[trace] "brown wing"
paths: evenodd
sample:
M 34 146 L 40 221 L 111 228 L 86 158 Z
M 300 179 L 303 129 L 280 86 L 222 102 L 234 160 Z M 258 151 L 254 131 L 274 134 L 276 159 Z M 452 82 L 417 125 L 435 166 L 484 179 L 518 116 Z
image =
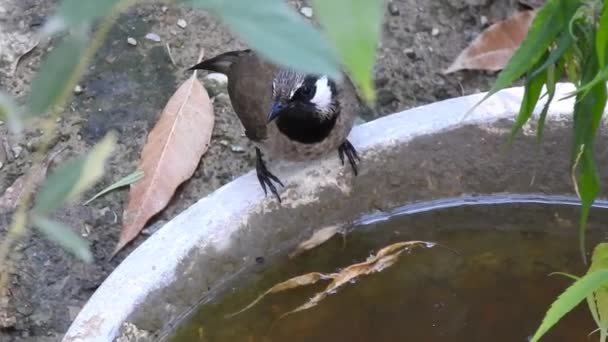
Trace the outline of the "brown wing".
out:
M 228 90 L 232 105 L 236 113 L 245 129 L 245 133 L 248 138 L 254 141 L 261 141 L 267 137 L 266 128 L 267 123 L 266 119 L 270 108 L 272 93 L 272 81 L 276 68 L 272 65 L 256 56 L 253 52 L 241 57 L 231 66 L 228 78 L 229 79 Z

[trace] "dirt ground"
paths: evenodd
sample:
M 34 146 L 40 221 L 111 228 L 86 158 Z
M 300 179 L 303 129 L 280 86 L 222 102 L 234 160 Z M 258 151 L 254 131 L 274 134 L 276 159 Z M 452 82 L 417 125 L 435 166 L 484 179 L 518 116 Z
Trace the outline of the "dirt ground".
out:
M 86 195 L 91 195 L 134 170 L 146 136 L 166 102 L 176 88 L 190 74 L 183 71 L 195 62 L 202 47 L 208 56 L 245 46 L 216 20 L 203 11 L 157 5 L 140 5 L 121 16 L 80 83 L 83 92 L 76 95 L 59 123 L 53 150 L 64 149 L 56 163 L 85 151 L 111 129 L 119 133 L 119 144 L 103 180 Z M 76 205 L 60 210 L 56 218 L 68 223 L 90 242 L 96 260 L 92 265 L 83 264 L 33 231 L 20 242 L 11 257 L 12 267 L 9 291 L 0 295 L 0 341 L 58 341 L 87 299 L 124 257 L 164 223 L 205 195 L 251 169 L 253 165 L 252 151 L 232 110 L 224 87 L 211 84 L 209 90 L 214 102 L 217 117 L 211 147 L 202 160 L 193 178 L 181 186 L 167 209 L 151 222 L 140 237 L 113 260 L 108 260 L 119 235 L 122 209 L 127 197 L 127 190 L 114 191 L 87 206 Z M 379 94 L 378 109 L 365 120 L 419 105 L 489 89 L 494 76 L 479 72 L 462 72 L 445 76 L 440 73 L 484 27 L 520 9 L 516 0 L 393 0 L 388 8 L 375 76 Z M 52 12 L 57 1 L 31 0 L 0 0 L 0 89 L 16 96 L 23 101 L 40 60 L 53 46 L 53 42 L 40 42 L 33 51 L 14 63 L 14 59 L 33 46 L 35 33 Z M 0 125 L 0 194 L 30 167 L 32 154 L 39 146 L 40 132 L 30 131 L 22 139 L 7 134 L 5 125 Z M 11 213 L 0 212 L 0 236 L 4 238 Z M 156 33 L 162 41 L 156 42 L 145 38 L 147 33 Z M 137 46 L 127 44 L 128 36 L 137 40 Z M 166 44 L 170 46 L 175 65 L 167 54 Z M 180 18 L 188 25 L 183 29 L 176 24 Z M 296 2 L 294 6 L 306 6 L 304 2 Z

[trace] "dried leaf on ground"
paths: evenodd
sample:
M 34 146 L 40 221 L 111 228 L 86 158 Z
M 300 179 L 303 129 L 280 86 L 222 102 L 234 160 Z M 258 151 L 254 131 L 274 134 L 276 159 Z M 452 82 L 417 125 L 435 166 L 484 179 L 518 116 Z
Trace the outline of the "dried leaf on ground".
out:
M 208 148 L 214 123 L 214 114 L 211 102 L 205 89 L 194 72 L 192 76 L 182 84 L 169 100 L 162 112 L 158 122 L 149 134 L 141 155 L 141 160 L 138 169 L 144 171 L 145 177 L 131 187 L 127 207 L 123 214 L 123 225 L 120 237 L 113 255 L 119 251 L 129 242 L 136 237 L 150 218 L 165 208 L 178 186 L 192 176 L 202 156 Z
M 32 177 L 33 187 L 36 188 L 40 185 L 45 178 L 47 174 L 48 167 L 53 161 L 65 148 L 61 148 L 56 151 L 49 153 L 42 162 L 28 172 L 22 175 L 15 180 L 10 187 L 8 187 L 0 197 L 0 212 L 4 211 L 8 212 L 12 211 L 16 208 L 23 193 L 27 179 L 30 175 Z
M 289 257 L 292 258 L 297 256 L 324 243 L 334 236 L 335 234 L 340 232 L 342 226 L 338 225 L 332 225 L 327 227 L 320 229 L 314 232 L 312 236 L 307 240 L 299 244 L 295 251 L 290 254 Z
M 277 284 L 265 292 L 248 305 L 242 309 L 234 313 L 226 315 L 226 318 L 232 317 L 245 311 L 249 309 L 255 305 L 260 301 L 267 295 L 272 293 L 276 293 L 303 286 L 315 284 L 320 280 L 331 279 L 331 277 L 317 272 L 310 273 L 294 277 L 283 282 Z
M 436 243 L 423 241 L 407 241 L 405 242 L 398 242 L 383 248 L 375 255 L 370 256 L 365 262 L 354 264 L 347 267 L 338 273 L 326 274 L 314 272 L 292 278 L 284 282 L 277 284 L 265 292 L 255 300 L 244 308 L 235 313 L 228 315 L 229 318 L 245 311 L 252 307 L 268 294 L 283 291 L 302 286 L 314 284 L 320 280 L 331 279 L 333 281 L 322 291 L 316 294 L 309 301 L 293 310 L 282 315 L 281 317 L 311 308 L 319 304 L 325 298 L 329 295 L 335 293 L 342 286 L 363 275 L 367 275 L 381 271 L 394 264 L 402 253 L 409 250 L 414 247 L 433 248 Z
M 503 69 L 526 36 L 531 23 L 537 11 L 522 11 L 500 22 L 493 24 L 485 30 L 472 42 L 465 48 L 448 68 L 444 70 L 444 74 L 450 73 L 464 69 L 496 71 Z

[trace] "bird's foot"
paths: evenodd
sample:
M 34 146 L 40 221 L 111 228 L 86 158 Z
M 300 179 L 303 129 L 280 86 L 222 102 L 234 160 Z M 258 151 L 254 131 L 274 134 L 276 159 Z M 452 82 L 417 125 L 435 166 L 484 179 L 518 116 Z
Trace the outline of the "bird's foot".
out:
M 355 175 L 358 175 L 357 161 L 361 161 L 354 146 L 346 139 L 338 148 L 339 156 L 343 166 L 344 164 L 344 155 L 346 155 L 348 159 L 350 165 Z
M 276 187 L 273 182 L 277 183 L 282 186 L 284 186 L 282 182 L 274 175 L 268 170 L 262 157 L 262 154 L 258 147 L 256 150 L 256 170 L 258 179 L 261 186 L 266 196 L 267 196 L 267 186 L 275 196 L 280 203 L 281 199 L 279 195 Z

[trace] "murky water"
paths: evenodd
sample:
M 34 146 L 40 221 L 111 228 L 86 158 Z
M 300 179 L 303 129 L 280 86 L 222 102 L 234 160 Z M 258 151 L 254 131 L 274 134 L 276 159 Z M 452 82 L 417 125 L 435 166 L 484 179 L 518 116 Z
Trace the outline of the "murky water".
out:
M 222 341 L 270 342 L 329 341 L 527 341 L 540 322 L 548 306 L 572 281 L 560 276 L 548 276 L 550 272 L 561 271 L 580 274 L 585 270 L 578 250 L 577 229 L 579 210 L 576 206 L 561 204 L 517 203 L 461 206 L 423 212 L 425 207 L 400 210 L 401 215 L 386 219 L 381 214 L 365 217 L 366 222 L 343 240 L 339 235 L 322 246 L 295 259 L 262 265 L 248 276 L 239 289 L 234 289 L 220 300 L 211 301 L 197 310 L 169 340 L 174 342 L 197 341 L 213 342 Z M 279 319 L 281 315 L 304 303 L 326 283 L 269 296 L 248 311 L 229 319 L 224 315 L 241 309 L 274 284 L 310 271 L 332 272 L 365 259 L 387 244 L 409 240 L 422 240 L 435 241 L 449 248 L 418 249 L 403 255 L 396 264 L 380 273 L 361 278 L 355 283 L 349 284 L 314 308 Z M 543 341 L 589 341 L 588 334 L 595 328 L 586 307 L 582 305 L 564 319 L 546 337 Z M 608 209 L 596 208 L 592 213 L 590 228 L 591 246 L 604 237 L 601 222 L 608 222 Z M 414 214 L 402 213 L 422 211 Z

